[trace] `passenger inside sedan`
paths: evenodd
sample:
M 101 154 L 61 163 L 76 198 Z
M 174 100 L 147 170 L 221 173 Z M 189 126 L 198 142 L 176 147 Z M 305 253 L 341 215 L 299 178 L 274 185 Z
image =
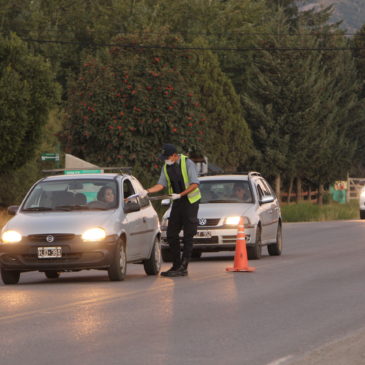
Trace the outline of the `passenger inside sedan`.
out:
M 233 189 L 233 197 L 243 202 L 252 202 L 252 200 L 250 192 L 247 186 L 244 186 L 243 183 L 239 182 L 237 183 L 235 183 Z

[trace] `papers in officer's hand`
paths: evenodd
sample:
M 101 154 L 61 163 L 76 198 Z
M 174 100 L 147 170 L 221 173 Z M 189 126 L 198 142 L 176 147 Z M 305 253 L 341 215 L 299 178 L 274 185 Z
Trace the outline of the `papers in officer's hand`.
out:
M 127 200 L 131 200 L 140 196 L 139 195 L 138 193 L 135 194 L 133 194 L 129 196 L 126 198 L 124 199 Z

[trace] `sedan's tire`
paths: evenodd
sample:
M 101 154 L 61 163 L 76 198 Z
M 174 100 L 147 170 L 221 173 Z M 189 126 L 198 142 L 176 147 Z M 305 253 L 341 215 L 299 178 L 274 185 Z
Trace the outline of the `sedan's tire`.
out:
M 20 272 L 18 271 L 13 271 L 1 269 L 1 274 L 2 280 L 5 285 L 17 284 L 19 282 L 20 276 Z
M 191 256 L 192 258 L 197 259 L 201 258 L 202 254 L 202 251 L 197 250 L 193 250 Z
M 256 241 L 254 245 L 255 246 L 248 246 L 247 249 L 247 255 L 249 260 L 257 260 L 261 258 L 261 226 L 259 226 L 257 227 L 256 236 Z
M 45 271 L 45 276 L 49 279 L 56 279 L 60 277 L 60 273 L 56 271 Z
M 150 258 L 146 260 L 143 261 L 144 269 L 146 274 L 149 275 L 157 275 L 160 271 L 162 262 L 161 251 L 160 239 L 156 236 L 155 240 L 151 253 Z
M 360 219 L 365 219 L 365 210 L 360 210 Z
M 276 241 L 274 244 L 270 244 L 267 246 L 269 255 L 272 256 L 280 256 L 282 252 L 282 228 L 280 222 L 277 229 L 277 236 Z
M 119 239 L 117 242 L 115 249 L 115 252 L 112 263 L 108 270 L 108 274 L 110 282 L 111 281 L 123 281 L 125 277 L 127 268 L 127 262 L 126 249 L 125 244 L 123 240 Z
M 164 262 L 172 262 L 173 260 L 172 255 L 169 248 L 162 248 L 161 250 L 162 258 Z

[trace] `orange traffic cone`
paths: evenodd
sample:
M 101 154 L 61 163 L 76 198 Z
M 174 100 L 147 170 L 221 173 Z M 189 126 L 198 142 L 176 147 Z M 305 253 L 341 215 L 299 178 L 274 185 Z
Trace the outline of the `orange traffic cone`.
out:
M 250 267 L 248 266 L 248 262 L 246 244 L 244 229 L 244 224 L 243 219 L 241 216 L 240 221 L 238 227 L 236 243 L 235 255 L 234 260 L 234 267 L 228 268 L 226 268 L 226 271 L 235 271 L 251 272 L 255 271 L 255 267 Z

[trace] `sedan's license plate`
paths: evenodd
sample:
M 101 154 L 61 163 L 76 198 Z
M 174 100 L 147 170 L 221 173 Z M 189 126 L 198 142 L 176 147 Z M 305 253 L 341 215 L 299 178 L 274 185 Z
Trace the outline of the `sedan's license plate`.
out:
M 61 258 L 62 256 L 62 247 L 38 247 L 38 258 Z
M 211 232 L 209 231 L 198 231 L 196 235 L 193 237 L 198 238 L 211 238 L 212 236 Z

